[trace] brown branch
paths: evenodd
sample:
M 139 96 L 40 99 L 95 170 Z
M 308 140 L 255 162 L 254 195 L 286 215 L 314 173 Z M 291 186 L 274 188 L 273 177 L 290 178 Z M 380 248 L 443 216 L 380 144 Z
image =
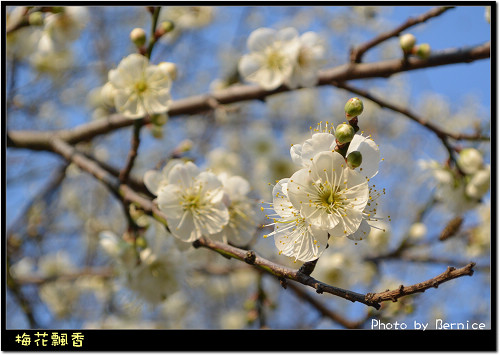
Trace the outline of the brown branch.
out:
M 372 101 L 380 106 L 380 107 L 389 109 L 395 112 L 400 113 L 433 132 L 440 140 L 447 151 L 449 158 L 455 165 L 459 169 L 454 155 L 455 149 L 449 142 L 448 139 L 463 140 L 489 140 L 491 139 L 478 133 L 476 134 L 458 134 L 445 131 L 439 127 L 427 121 L 409 110 L 405 108 L 394 105 L 384 100 L 375 97 L 367 91 L 352 86 L 344 83 L 336 82 L 337 81 L 331 83 L 337 87 L 347 90 L 360 96 L 362 96 Z
M 468 275 L 469 276 L 473 275 L 475 263 L 473 262 L 459 269 L 449 266 L 446 271 L 437 276 L 426 281 L 409 286 L 400 285 L 400 287 L 394 290 L 388 290 L 378 293 L 370 293 L 366 295 L 366 300 L 372 302 L 377 302 L 390 301 L 396 302 L 398 298 L 409 295 L 421 292 L 433 287 L 436 288 L 441 284 L 456 278 Z
M 203 247 L 213 250 L 226 257 L 238 259 L 276 276 L 283 285 L 285 279 L 295 281 L 314 288 L 317 293 L 329 293 L 353 302 L 358 302 L 379 309 L 381 301 L 386 301 L 385 293 L 365 295 L 326 284 L 298 270 L 292 269 L 275 263 L 259 256 L 253 250 L 245 250 L 223 243 L 211 240 L 204 236 L 192 243 L 195 248 Z M 52 151 L 59 154 L 96 178 L 107 186 L 113 194 L 124 201 L 132 202 L 141 207 L 146 212 L 162 222 L 168 229 L 166 217 L 151 200 L 138 194 L 125 184 L 119 185 L 114 177 L 95 162 L 90 160 L 67 143 L 57 138 L 52 141 Z M 437 287 L 438 284 L 466 274 L 472 275 L 472 267 L 476 264 L 472 263 L 466 267 L 468 271 L 464 272 L 464 268 L 457 270 L 450 268 L 444 273 L 430 280 L 434 282 L 427 287 L 429 281 L 418 284 L 402 291 L 402 295 L 420 292 L 430 287 Z
M 452 49 L 434 54 L 426 60 L 415 58 L 408 58 L 407 63 L 397 59 L 372 63 L 346 64 L 328 70 L 320 71 L 318 78 L 318 86 L 330 85 L 334 82 L 342 82 L 350 80 L 383 77 L 388 77 L 395 74 L 408 71 L 459 63 L 467 63 L 490 57 L 490 42 L 472 48 Z M 79 126 L 72 129 L 60 130 L 49 132 L 27 131 L 11 131 L 7 133 L 7 147 L 27 148 L 34 150 L 51 150 L 51 140 L 56 136 L 70 144 L 75 144 L 79 142 L 90 140 L 95 137 L 134 124 L 134 120 L 129 119 L 118 114 L 114 114 L 103 120 L 94 121 Z M 253 100 L 263 100 L 267 97 L 275 94 L 292 90 L 284 85 L 274 90 L 268 91 L 254 85 L 235 85 L 226 89 L 208 94 L 190 97 L 172 102 L 168 112 L 170 118 L 183 115 L 197 114 L 213 110 L 215 102 L 222 105 Z M 151 123 L 151 119 L 146 117 L 142 120 L 143 125 Z
M 94 268 L 83 268 L 81 270 L 69 273 L 65 273 L 60 275 L 48 277 L 36 276 L 26 276 L 16 279 L 16 282 L 21 285 L 31 284 L 39 286 L 49 282 L 58 281 L 72 281 L 81 277 L 90 276 L 96 276 L 107 279 L 116 276 L 116 273 L 110 268 L 102 268 L 98 269 Z
M 353 63 L 360 63 L 363 55 L 370 49 L 387 40 L 398 35 L 405 30 L 418 24 L 423 23 L 432 18 L 440 15 L 444 12 L 455 7 L 443 6 L 441 7 L 437 7 L 415 18 L 410 18 L 398 27 L 394 29 L 381 34 L 369 41 L 351 50 L 350 57 L 350 61 Z

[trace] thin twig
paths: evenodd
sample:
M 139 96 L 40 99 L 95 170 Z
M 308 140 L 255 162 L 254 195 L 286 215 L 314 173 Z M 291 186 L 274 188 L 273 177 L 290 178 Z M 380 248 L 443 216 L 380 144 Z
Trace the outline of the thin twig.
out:
M 128 183 L 129 175 L 133 167 L 136 158 L 138 153 L 138 149 L 140 144 L 140 131 L 142 126 L 141 119 L 134 120 L 134 124 L 131 142 L 131 147 L 128 154 L 127 161 L 124 168 L 120 172 L 119 179 L 122 184 Z
M 421 292 L 433 287 L 436 288 L 443 283 L 462 276 L 472 276 L 474 272 L 473 268 L 476 264 L 472 262 L 467 265 L 459 269 L 449 266 L 446 271 L 426 281 L 415 284 L 411 286 L 406 286 L 401 285 L 397 289 L 376 293 L 371 293 L 366 295 L 366 301 L 376 302 L 391 301 L 396 302 L 398 298 L 409 295 Z
M 326 307 L 325 305 L 316 299 L 302 288 L 294 283 L 289 283 L 288 286 L 300 299 L 307 302 L 319 312 L 323 316 L 330 319 L 335 322 L 348 329 L 359 329 L 365 322 L 369 317 L 368 314 L 360 320 L 356 321 L 352 321 L 347 319 L 335 312 Z
M 437 7 L 415 18 L 410 18 L 402 24 L 396 28 L 387 32 L 381 34 L 369 41 L 351 50 L 350 57 L 350 61 L 353 63 L 360 63 L 363 55 L 370 49 L 387 40 L 398 35 L 405 30 L 416 25 L 427 21 L 432 18 L 440 15 L 444 12 L 450 9 L 455 8 L 450 6 L 443 6 L 441 7 Z

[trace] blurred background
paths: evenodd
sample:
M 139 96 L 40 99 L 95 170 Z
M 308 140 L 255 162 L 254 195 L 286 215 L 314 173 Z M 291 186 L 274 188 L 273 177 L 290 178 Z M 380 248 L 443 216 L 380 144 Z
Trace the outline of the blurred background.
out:
M 437 317 L 448 322 L 481 322 L 491 327 L 490 192 L 467 208 L 456 208 L 461 202 L 440 201 L 435 170 L 427 168 L 432 160 L 444 166 L 449 153 L 434 133 L 405 116 L 362 98 L 365 109 L 359 120 L 360 129 L 374 138 L 384 159 L 371 183 L 387 192 L 378 199 L 382 230 L 373 229 L 367 240 L 358 243 L 336 238 L 320 259 L 312 276 L 324 282 L 360 293 L 378 292 L 426 280 L 446 270 L 447 266 L 461 267 L 473 260 L 476 264 L 474 276 L 455 279 L 427 292 L 384 303 L 379 311 L 298 285 L 284 290 L 274 277 L 235 260 L 229 260 L 212 251 L 192 248 L 180 251 L 162 226 L 144 216 L 145 240 L 158 253 L 148 275 L 124 273 L 116 255 L 109 255 L 102 241 L 126 233 L 127 224 L 121 205 L 97 179 L 52 153 L 8 148 L 5 156 L 7 257 L 6 328 L 144 328 L 195 329 L 343 329 L 347 327 L 370 328 L 370 318 L 390 322 L 434 322 Z M 272 95 L 264 101 L 251 101 L 222 106 L 204 114 L 172 117 L 162 126 L 146 126 L 141 132 L 141 146 L 131 176 L 141 179 L 147 170 L 161 169 L 173 154 L 194 161 L 199 167 L 241 176 L 249 181 L 258 214 L 261 200 L 271 202 L 272 183 L 295 172 L 289 153 L 290 146 L 311 137 L 310 127 L 324 120 L 337 124 L 344 121 L 344 103 L 356 94 L 330 85 Z M 98 89 L 107 82 L 108 72 L 135 49 L 128 36 L 136 26 L 150 32 L 151 15 L 145 7 L 87 7 L 77 13 L 61 49 L 40 51 L 45 25 L 29 25 L 10 32 L 6 40 L 6 130 L 52 130 L 74 127 L 115 113 L 99 100 Z M 178 74 L 171 90 L 174 101 L 243 83 L 237 72 L 237 62 L 245 52 L 248 35 L 258 27 L 295 27 L 299 32 L 314 31 L 325 39 L 329 52 L 324 69 L 348 63 L 350 49 L 433 8 L 428 6 L 249 7 L 245 6 L 183 7 L 162 7 L 159 19 L 173 21 L 176 29 L 156 43 L 150 59 L 154 64 L 164 61 L 176 63 Z M 455 64 L 400 73 L 391 77 L 350 81 L 351 85 L 395 105 L 403 107 L 448 132 L 491 136 L 491 60 L 479 60 L 465 64 Z M 433 52 L 480 45 L 491 40 L 490 16 L 485 6 L 459 6 L 404 32 L 415 34 L 418 43 L 429 43 Z M 103 164 L 120 169 L 124 166 L 130 146 L 131 128 L 124 128 L 77 146 Z M 261 238 L 270 231 L 260 227 L 266 220 L 261 214 L 250 247 L 263 257 L 295 269 L 301 265 L 278 253 L 271 238 Z M 397 36 L 368 51 L 362 61 L 375 62 L 402 57 Z M 472 147 L 481 152 L 485 167 L 491 163 L 489 140 L 451 141 L 457 149 Z M 24 9 L 7 7 L 7 28 Z M 308 298 L 324 305 L 340 318 L 324 315 Z M 453 220 L 458 228 L 446 240 L 439 239 Z

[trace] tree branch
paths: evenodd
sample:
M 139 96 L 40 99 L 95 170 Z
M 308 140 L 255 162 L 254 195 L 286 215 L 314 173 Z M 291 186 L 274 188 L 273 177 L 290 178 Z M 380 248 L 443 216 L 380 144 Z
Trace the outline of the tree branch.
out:
M 396 59 L 372 63 L 346 64 L 328 70 L 320 71 L 318 78 L 318 86 L 330 85 L 334 82 L 341 82 L 358 79 L 387 77 L 399 73 L 414 70 L 458 63 L 467 63 L 490 57 L 490 42 L 472 48 L 451 49 L 434 53 L 429 59 L 410 58 L 405 62 L 400 59 Z M 114 114 L 103 120 L 94 121 L 71 129 L 41 132 L 35 131 L 11 131 L 7 133 L 7 147 L 27 148 L 34 150 L 51 150 L 51 140 L 56 136 L 70 144 L 74 144 L 90 140 L 95 137 L 134 124 L 135 121 L 118 114 Z M 235 85 L 226 89 L 207 94 L 182 99 L 172 102 L 168 112 L 170 118 L 182 115 L 196 114 L 214 109 L 214 102 L 218 104 L 228 104 L 253 100 L 263 100 L 267 97 L 275 94 L 293 90 L 283 85 L 275 90 L 267 91 L 255 85 Z M 151 123 L 151 119 L 146 117 L 142 120 L 143 125 Z

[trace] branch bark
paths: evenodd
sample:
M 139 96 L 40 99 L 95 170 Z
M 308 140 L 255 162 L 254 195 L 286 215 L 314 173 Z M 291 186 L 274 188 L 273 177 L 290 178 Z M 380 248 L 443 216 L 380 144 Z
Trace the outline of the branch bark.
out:
M 396 302 L 398 298 L 412 294 L 422 292 L 432 287 L 437 288 L 441 284 L 450 280 L 467 275 L 472 276 L 474 272 L 473 268 L 476 264 L 472 262 L 467 265 L 459 269 L 448 266 L 447 270 L 435 277 L 423 282 L 421 282 L 411 286 L 406 286 L 400 285 L 400 287 L 394 290 L 388 290 L 378 293 L 370 293 L 366 295 L 366 301 L 377 302 L 390 301 Z

